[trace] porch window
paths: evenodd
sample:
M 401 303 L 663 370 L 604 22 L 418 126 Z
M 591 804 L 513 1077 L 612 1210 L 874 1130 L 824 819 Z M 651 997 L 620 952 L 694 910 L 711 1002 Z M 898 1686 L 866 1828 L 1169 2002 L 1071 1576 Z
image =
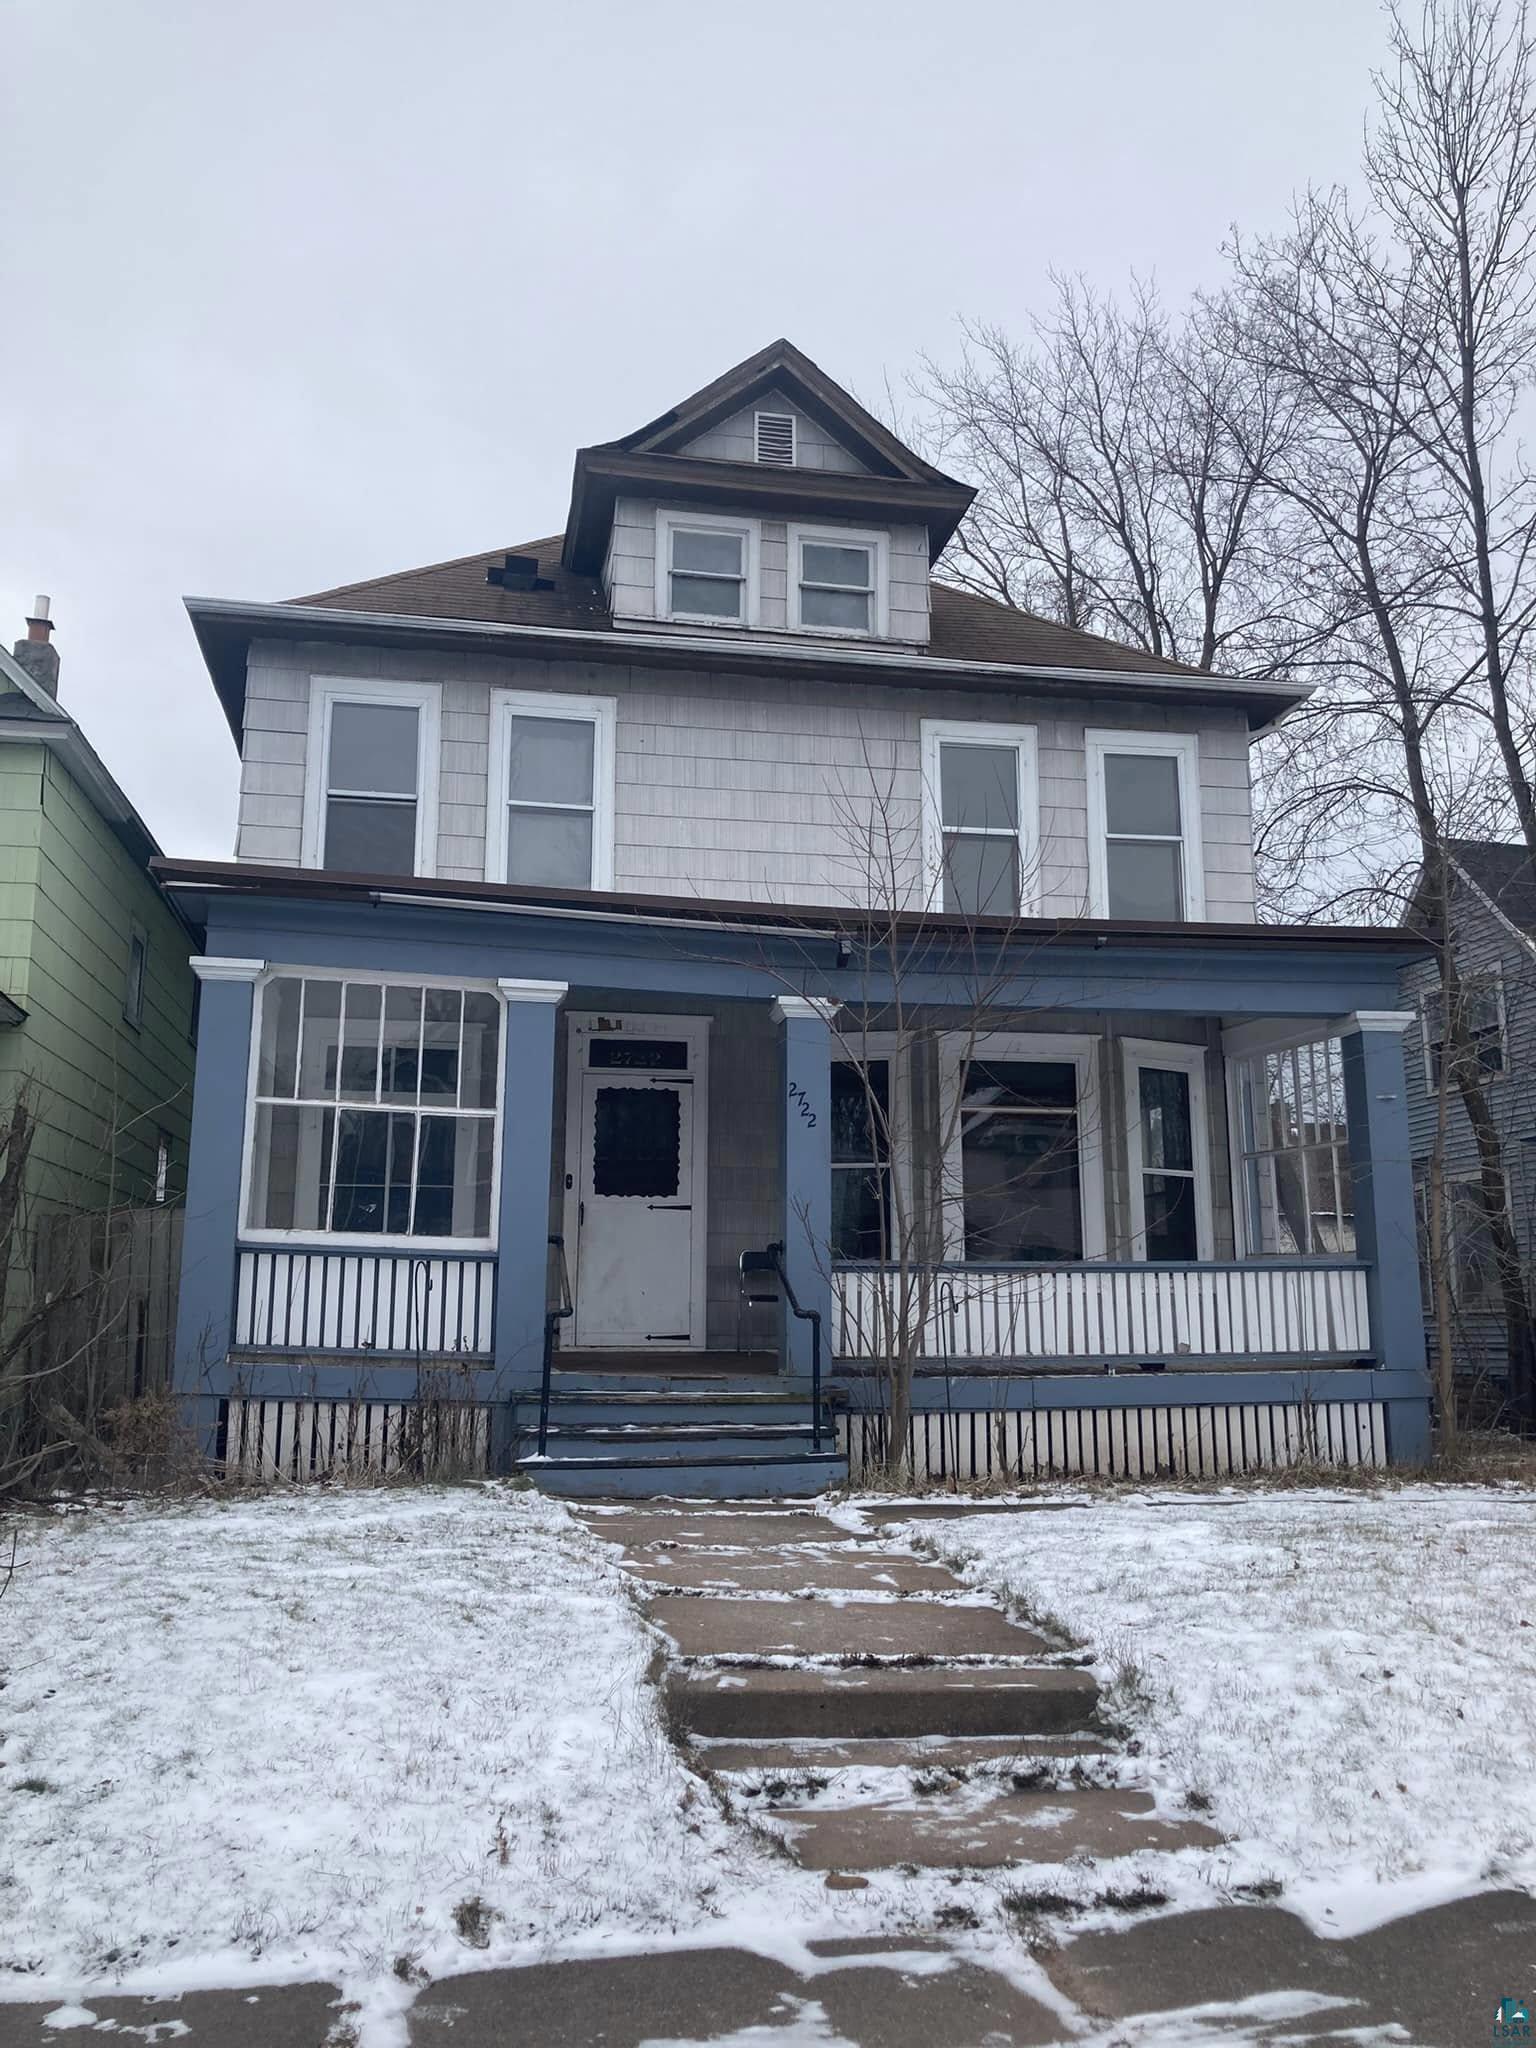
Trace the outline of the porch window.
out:
M 1242 1166 L 1249 1250 L 1260 1256 L 1350 1255 L 1354 1250 L 1354 1226 L 1342 1055 L 1339 1040 L 1331 1039 L 1251 1056 L 1236 1064 L 1234 1079 L 1239 1151 Z
M 492 702 L 492 753 L 486 856 L 487 879 L 529 886 L 598 889 L 612 887 L 616 700 L 529 692 L 497 691 Z
M 1093 916 L 1173 922 L 1198 919 L 1204 915 L 1200 844 L 1197 827 L 1198 745 L 1195 736 L 1090 730 L 1085 736 L 1088 770 L 1090 903 Z
M 832 1216 L 830 1249 L 833 1260 L 874 1261 L 892 1255 L 891 1155 L 891 1060 L 881 1058 L 864 1061 L 834 1060 L 831 1069 Z
M 313 687 L 309 738 L 305 828 L 305 864 L 346 872 L 388 875 L 431 874 L 435 865 L 437 758 L 437 692 L 431 685 L 383 681 L 352 683 L 317 678 Z
M 1127 1040 L 1123 1041 L 1126 1075 L 1127 1150 L 1130 1185 L 1131 1256 L 1152 1261 L 1191 1262 L 1211 1256 L 1212 1228 L 1204 1080 L 1204 1052 L 1200 1047 Z
M 1036 823 L 1035 729 L 939 721 L 923 721 L 925 840 L 931 901 L 950 914 L 1011 917 L 1020 914 L 1033 894 Z
M 278 974 L 260 989 L 257 1064 L 245 1224 L 252 1233 L 328 1234 L 461 1244 L 490 1242 L 500 1058 L 501 1005 L 490 991 Z
M 1459 1023 L 1467 1045 L 1463 1055 L 1474 1077 L 1488 1080 L 1505 1072 L 1505 1025 L 1502 977 L 1496 972 L 1460 976 L 1458 988 Z M 1444 988 L 1435 987 L 1420 997 L 1427 1088 L 1438 1093 L 1442 1077 L 1447 1030 Z
M 964 1258 L 981 1261 L 1076 1261 L 1084 1256 L 1083 1179 L 1077 1065 L 1071 1060 L 978 1058 L 965 1065 L 959 1107 L 959 1162 Z

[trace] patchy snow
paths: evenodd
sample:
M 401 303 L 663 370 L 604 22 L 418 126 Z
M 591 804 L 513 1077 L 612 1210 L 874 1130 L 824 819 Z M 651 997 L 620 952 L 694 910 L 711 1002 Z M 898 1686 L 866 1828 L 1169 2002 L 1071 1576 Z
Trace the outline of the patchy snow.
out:
M 1142 1738 L 1142 1762 L 1166 1812 L 1196 1804 L 1233 1842 L 1234 1870 L 1271 1873 L 1284 1883 L 1284 1902 L 1323 1932 L 1341 1935 L 1491 1885 L 1536 1888 L 1536 1586 L 1530 1566 L 1536 1495 L 1520 1490 L 1414 1486 L 1374 1493 L 1310 1491 L 1194 1495 L 1176 1490 L 1078 1498 L 1078 1510 L 992 1514 L 904 1523 L 899 1534 L 961 1569 L 969 1582 L 1060 1626 L 1092 1647 L 1100 1679 Z
M 647 1675 L 656 1647 L 613 1558 L 556 1503 L 528 1491 L 487 1488 L 318 1492 L 22 1519 L 16 1575 L 0 1607 L 5 1682 L 0 1711 L 0 1997 L 81 1999 L 123 1987 L 169 1989 L 305 1977 L 338 1979 L 391 2038 L 387 2019 L 413 1996 L 409 1976 L 535 1955 L 587 1930 L 665 1938 L 761 1899 L 766 1915 L 802 1891 L 812 1920 L 819 1887 L 724 1819 L 665 1739 Z M 54 2030 L 89 2024 L 60 2005 Z

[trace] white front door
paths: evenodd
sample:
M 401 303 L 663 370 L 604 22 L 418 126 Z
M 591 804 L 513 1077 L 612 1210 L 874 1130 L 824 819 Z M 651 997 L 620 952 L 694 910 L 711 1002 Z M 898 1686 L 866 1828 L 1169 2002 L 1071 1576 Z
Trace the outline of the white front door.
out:
M 579 1347 L 685 1348 L 702 1344 L 702 1170 L 697 1158 L 697 1117 L 701 1112 L 702 1048 L 683 1039 L 578 1030 L 574 1036 L 570 1112 L 577 1126 L 568 1149 L 567 1237 L 574 1242 L 575 1317 L 570 1340 Z

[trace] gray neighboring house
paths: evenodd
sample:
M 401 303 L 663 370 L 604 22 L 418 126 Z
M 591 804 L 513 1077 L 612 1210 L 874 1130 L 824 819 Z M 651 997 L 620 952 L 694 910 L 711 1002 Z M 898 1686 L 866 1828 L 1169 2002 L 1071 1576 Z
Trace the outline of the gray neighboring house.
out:
M 1469 1007 L 1468 1026 L 1499 1133 L 1510 1212 L 1522 1257 L 1528 1268 L 1536 1238 L 1536 867 L 1525 844 L 1458 840 L 1447 842 L 1450 899 L 1445 907 Z M 1494 1420 L 1506 1405 L 1509 1377 L 1505 1329 L 1480 1188 L 1480 1166 L 1473 1130 L 1455 1088 L 1446 1091 L 1445 1125 L 1447 1270 L 1450 1274 L 1455 1367 L 1466 1414 L 1476 1420 Z M 1442 1017 L 1438 964 L 1431 956 L 1406 968 L 1403 986 L 1415 1018 L 1404 1045 L 1407 1094 L 1431 1349 L 1435 1341 L 1428 1272 L 1428 1196 L 1440 1116 Z M 1411 918 L 1437 939 L 1443 917 L 1421 878 Z

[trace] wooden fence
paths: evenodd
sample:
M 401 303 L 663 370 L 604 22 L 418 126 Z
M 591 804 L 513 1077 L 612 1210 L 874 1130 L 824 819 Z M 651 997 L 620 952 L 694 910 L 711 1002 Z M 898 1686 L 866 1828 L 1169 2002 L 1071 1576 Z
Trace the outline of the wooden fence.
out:
M 50 1308 L 39 1329 L 40 1366 L 55 1376 L 54 1396 L 76 1415 L 99 1414 L 119 1401 L 164 1387 L 171 1378 L 184 1213 L 178 1206 L 45 1216 L 36 1226 L 34 1257 L 34 1302 Z

